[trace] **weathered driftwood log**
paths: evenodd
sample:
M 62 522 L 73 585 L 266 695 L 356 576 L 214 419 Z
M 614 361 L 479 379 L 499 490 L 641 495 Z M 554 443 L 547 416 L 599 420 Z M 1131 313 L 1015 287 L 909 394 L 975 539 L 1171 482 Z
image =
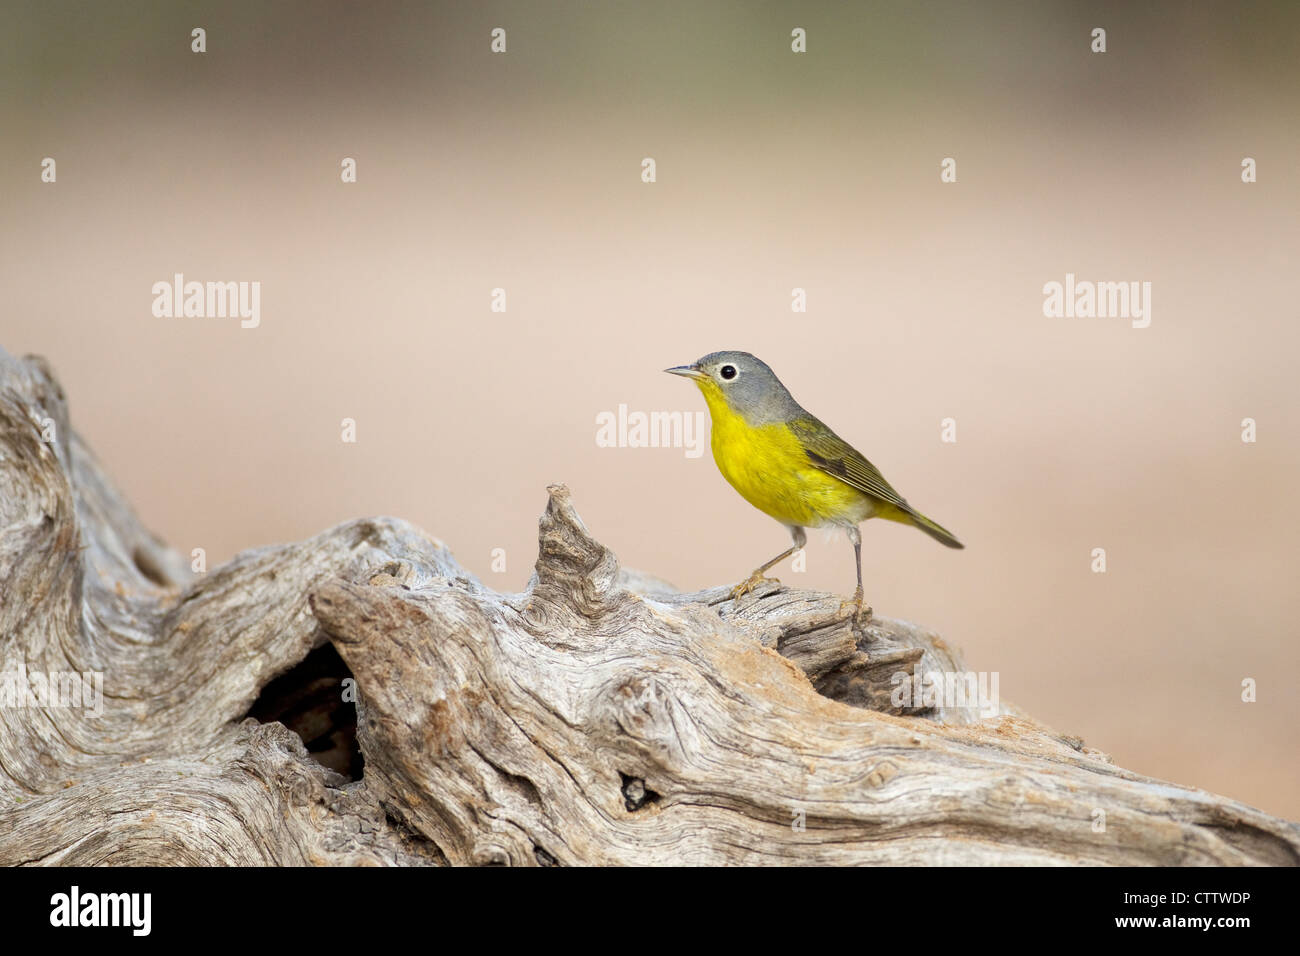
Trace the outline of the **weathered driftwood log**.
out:
M 689 595 L 627 571 L 584 528 L 562 486 L 549 490 L 535 575 L 523 594 L 497 594 L 466 573 L 442 544 L 400 519 L 352 521 L 302 543 L 250 551 L 202 576 L 144 529 L 71 429 L 62 392 L 43 362 L 0 354 L 0 674 L 20 674 L 0 701 L 0 864 L 853 863 L 1295 863 L 1300 857 L 1300 827 L 1226 799 L 1119 770 L 1106 757 L 1002 704 L 991 717 L 950 704 L 910 707 L 894 696 L 899 675 L 966 670 L 959 657 L 932 633 L 886 618 L 858 627 L 838 616 L 839 598 L 768 585 L 735 603 L 724 588 Z M 50 679 L 84 706 L 38 693 Z M 354 678 L 356 706 L 343 698 Z

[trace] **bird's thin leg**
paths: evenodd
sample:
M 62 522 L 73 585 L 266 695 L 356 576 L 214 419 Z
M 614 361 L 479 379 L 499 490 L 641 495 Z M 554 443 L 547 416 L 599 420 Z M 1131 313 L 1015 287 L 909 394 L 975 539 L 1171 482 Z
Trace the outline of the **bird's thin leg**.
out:
M 755 588 L 766 580 L 776 581 L 776 579 L 770 579 L 763 577 L 766 571 L 792 555 L 806 544 L 806 533 L 802 527 L 794 527 L 792 530 L 793 546 L 756 569 L 747 580 L 736 586 L 732 591 L 732 598 L 737 599 Z
M 851 609 L 853 618 L 869 620 L 873 610 L 869 607 L 863 610 L 864 596 L 862 577 L 861 550 L 861 537 L 859 527 L 853 526 L 847 530 L 848 537 L 854 546 L 857 577 L 857 586 L 852 599 L 841 604 L 840 611 L 842 615 L 847 609 Z

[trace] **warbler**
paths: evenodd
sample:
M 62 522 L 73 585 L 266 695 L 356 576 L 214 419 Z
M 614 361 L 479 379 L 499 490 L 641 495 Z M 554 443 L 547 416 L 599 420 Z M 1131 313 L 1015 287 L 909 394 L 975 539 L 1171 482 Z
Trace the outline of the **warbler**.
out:
M 759 567 L 731 592 L 736 600 L 766 580 L 765 572 L 806 545 L 806 527 L 843 526 L 856 554 L 857 586 L 852 599 L 841 604 L 841 614 L 849 608 L 855 618 L 863 615 L 863 595 L 860 523 L 868 518 L 882 518 L 915 526 L 949 548 L 965 547 L 953 534 L 909 505 L 864 456 L 800 406 L 767 364 L 750 353 L 723 350 L 706 355 L 690 365 L 669 368 L 664 371 L 693 379 L 703 394 L 712 418 L 711 446 L 715 461 L 724 478 L 751 504 L 790 529 L 794 546 Z

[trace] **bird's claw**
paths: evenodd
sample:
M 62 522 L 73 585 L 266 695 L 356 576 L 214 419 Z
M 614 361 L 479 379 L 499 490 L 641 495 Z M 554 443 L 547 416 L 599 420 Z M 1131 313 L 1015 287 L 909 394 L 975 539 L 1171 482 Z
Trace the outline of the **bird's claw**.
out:
M 760 573 L 756 572 L 745 581 L 735 586 L 731 592 L 731 599 L 736 600 L 754 590 L 763 583 L 768 583 L 781 584 L 778 579 L 764 576 Z
M 873 609 L 869 606 L 864 606 L 863 594 L 859 589 L 851 600 L 842 602 L 839 609 L 838 616 L 842 618 L 850 618 L 859 624 L 866 624 L 872 619 Z

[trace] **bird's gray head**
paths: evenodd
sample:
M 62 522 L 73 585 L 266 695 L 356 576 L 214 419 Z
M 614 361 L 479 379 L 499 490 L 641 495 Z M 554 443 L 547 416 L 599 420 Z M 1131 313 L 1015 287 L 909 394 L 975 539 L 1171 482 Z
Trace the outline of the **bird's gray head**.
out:
M 790 420 L 803 412 L 768 365 L 750 353 L 738 351 L 718 351 L 705 356 L 690 365 L 666 369 L 670 373 L 693 378 L 709 402 L 722 401 L 733 411 L 742 415 L 751 426 Z

